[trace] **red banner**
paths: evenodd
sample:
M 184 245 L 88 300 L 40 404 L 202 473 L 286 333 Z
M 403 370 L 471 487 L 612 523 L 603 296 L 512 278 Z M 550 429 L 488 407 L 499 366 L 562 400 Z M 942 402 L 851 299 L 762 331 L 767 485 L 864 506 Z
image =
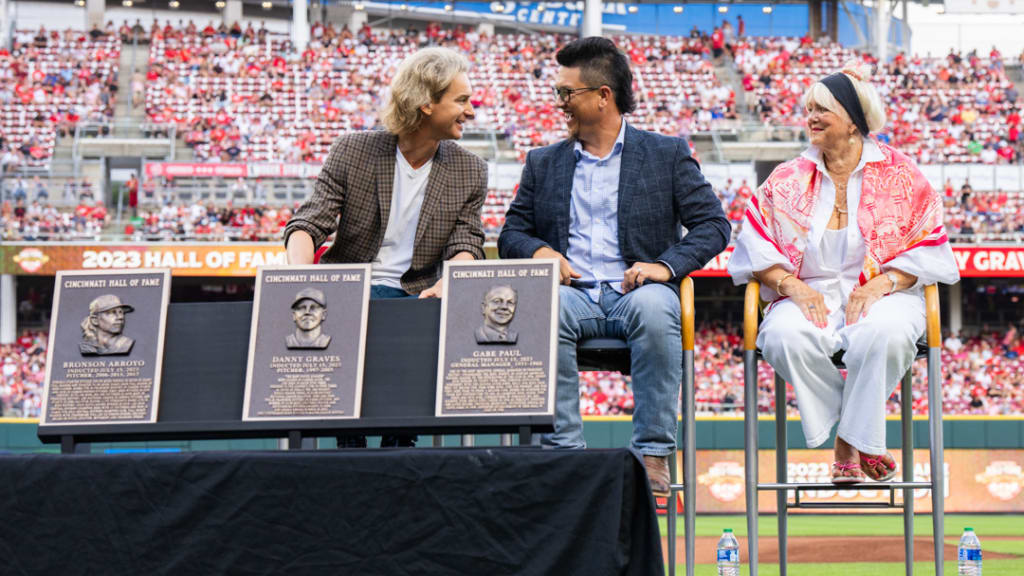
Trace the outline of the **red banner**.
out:
M 954 246 L 954 256 L 956 257 L 961 276 L 966 277 L 1024 277 L 1024 247 L 1016 246 Z
M 953 251 L 962 277 L 1024 277 L 1024 247 L 1009 245 L 1005 246 L 999 245 L 963 246 L 953 244 Z M 727 264 L 735 247 L 729 246 L 726 250 L 717 256 L 702 269 L 691 275 L 697 277 L 727 277 Z

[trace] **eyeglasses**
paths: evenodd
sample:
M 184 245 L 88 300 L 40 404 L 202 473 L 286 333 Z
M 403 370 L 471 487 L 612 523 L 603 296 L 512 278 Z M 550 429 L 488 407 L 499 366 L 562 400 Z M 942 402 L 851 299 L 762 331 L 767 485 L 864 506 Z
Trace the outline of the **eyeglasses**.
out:
M 574 94 L 601 89 L 599 85 L 594 87 L 583 87 L 574 89 L 562 87 L 553 87 L 553 93 L 556 99 L 560 102 L 568 103 Z

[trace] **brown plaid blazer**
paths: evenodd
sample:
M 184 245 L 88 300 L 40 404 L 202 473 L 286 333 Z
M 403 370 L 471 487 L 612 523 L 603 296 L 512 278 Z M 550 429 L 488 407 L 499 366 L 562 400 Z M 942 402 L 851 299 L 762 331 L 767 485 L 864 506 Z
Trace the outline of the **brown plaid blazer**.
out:
M 315 184 L 313 194 L 294 214 L 284 230 L 285 244 L 292 231 L 303 230 L 310 234 L 316 247 L 320 247 L 332 232 L 336 234 L 333 244 L 320 258 L 324 263 L 371 263 L 381 247 L 389 218 L 394 180 L 398 137 L 385 131 L 367 131 L 342 135 L 334 143 Z M 443 261 L 462 251 L 470 252 L 478 259 L 484 258 L 481 207 L 486 196 L 488 171 L 485 161 L 450 141 L 442 141 L 434 157 L 415 234 L 414 250 L 410 267 L 401 278 L 402 288 L 413 295 L 434 284 L 441 275 Z

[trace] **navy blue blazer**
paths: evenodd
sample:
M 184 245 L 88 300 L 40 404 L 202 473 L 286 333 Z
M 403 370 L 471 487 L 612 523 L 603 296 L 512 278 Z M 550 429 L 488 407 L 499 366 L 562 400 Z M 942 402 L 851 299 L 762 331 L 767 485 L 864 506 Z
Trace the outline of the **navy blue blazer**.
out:
M 622 152 L 618 197 L 618 239 L 620 251 L 628 266 L 638 261 L 667 263 L 674 273 L 673 284 L 702 267 L 726 248 L 732 229 L 711 186 L 705 179 L 684 140 L 637 129 L 627 124 Z M 500 258 L 530 258 L 539 248 L 547 246 L 566 256 L 568 250 L 571 198 L 575 167 L 574 140 L 570 139 L 529 152 L 527 156 L 517 195 L 510 205 L 498 242 Z M 681 226 L 688 231 L 683 237 Z

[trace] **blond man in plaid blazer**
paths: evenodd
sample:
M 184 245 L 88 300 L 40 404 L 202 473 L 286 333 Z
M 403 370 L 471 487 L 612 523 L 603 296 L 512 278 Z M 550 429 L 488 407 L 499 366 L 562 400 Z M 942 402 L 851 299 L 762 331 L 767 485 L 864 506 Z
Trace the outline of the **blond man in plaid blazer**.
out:
M 336 140 L 315 184 L 313 196 L 297 210 L 283 232 L 290 264 L 312 264 L 315 251 L 333 232 L 336 238 L 320 260 L 330 263 L 374 263 L 373 290 L 374 297 L 441 297 L 440 278 L 443 260 L 484 258 L 481 208 L 487 192 L 487 166 L 483 160 L 452 142 L 462 137 L 463 123 L 474 118 L 466 59 L 450 49 L 428 48 L 413 54 L 401 63 L 391 85 L 391 96 L 381 116 L 387 130 L 345 134 Z
M 320 260 L 329 263 L 372 263 L 371 292 L 372 298 L 440 297 L 443 260 L 484 259 L 481 208 L 487 192 L 487 164 L 452 141 L 461 138 L 465 122 L 474 118 L 467 59 L 450 49 L 428 48 L 411 55 L 399 65 L 381 120 L 387 130 L 345 134 L 336 140 L 315 184 L 313 196 L 294 213 L 284 232 L 289 264 L 312 264 L 315 251 L 334 232 L 335 240 Z M 415 436 L 383 436 L 381 447 L 415 446 Z M 338 436 L 339 447 L 366 447 L 365 436 Z

